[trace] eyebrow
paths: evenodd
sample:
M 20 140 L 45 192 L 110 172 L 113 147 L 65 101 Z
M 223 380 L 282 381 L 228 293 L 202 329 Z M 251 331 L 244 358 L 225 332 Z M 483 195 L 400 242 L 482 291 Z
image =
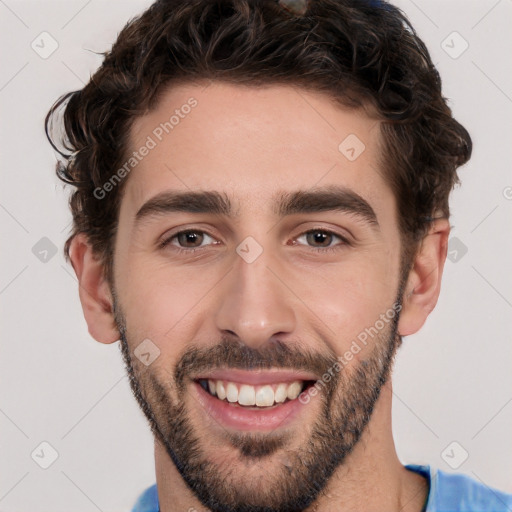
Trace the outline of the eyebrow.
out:
M 345 187 L 332 185 L 325 187 L 319 187 L 308 190 L 301 190 L 289 192 L 279 192 L 274 195 L 272 203 L 274 213 L 280 217 L 293 215 L 334 211 L 339 211 L 351 214 L 356 216 L 373 227 L 378 229 L 379 226 L 375 212 L 368 202 L 355 192 Z M 146 201 L 136 213 L 136 223 L 153 216 L 157 216 L 175 212 L 212 214 L 230 217 L 238 217 L 227 194 L 214 191 L 180 192 L 174 191 L 165 191 Z

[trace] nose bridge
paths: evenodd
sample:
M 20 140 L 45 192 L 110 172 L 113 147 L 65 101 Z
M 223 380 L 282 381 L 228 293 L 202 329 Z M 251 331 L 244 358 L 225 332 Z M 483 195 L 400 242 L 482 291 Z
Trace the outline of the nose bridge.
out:
M 275 258 L 271 257 L 267 251 L 263 251 L 255 260 L 241 256 L 237 256 L 222 288 L 216 318 L 218 330 L 234 333 L 242 342 L 255 348 L 259 347 L 268 342 L 274 335 L 292 332 L 295 328 L 295 314 L 289 291 L 283 283 L 275 274 L 279 275 L 279 266 Z M 248 248 L 242 243 L 238 250 Z

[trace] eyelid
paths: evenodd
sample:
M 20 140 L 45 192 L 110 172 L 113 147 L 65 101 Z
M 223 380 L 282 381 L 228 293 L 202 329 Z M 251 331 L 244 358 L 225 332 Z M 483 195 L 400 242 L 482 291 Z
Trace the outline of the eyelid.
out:
M 324 224 L 313 224 L 304 228 L 302 225 L 300 232 L 292 237 L 296 239 L 299 237 L 311 232 L 319 231 L 325 233 L 335 236 L 339 238 L 348 245 L 352 245 L 354 243 L 355 239 L 351 232 L 347 228 L 343 228 L 339 226 L 334 227 L 327 226 Z
M 186 230 L 176 233 L 174 236 L 170 237 L 169 241 L 172 245 L 173 238 L 177 240 L 178 235 L 182 234 L 183 233 L 200 233 L 205 236 L 211 238 L 212 240 L 216 240 L 213 236 L 206 232 L 201 230 Z M 202 246 L 202 245 L 198 247 L 196 247 L 196 249 L 204 246 Z M 209 245 L 211 244 L 206 244 Z
M 335 231 L 329 229 L 323 228 L 311 228 L 304 231 L 299 234 L 299 235 L 294 237 L 294 241 L 301 237 L 306 236 L 310 233 L 315 232 L 320 232 L 331 236 L 336 237 L 342 242 L 333 246 L 325 247 L 319 247 L 307 246 L 313 249 L 318 249 L 318 250 L 331 248 L 337 245 L 350 245 L 350 242 L 347 237 Z
M 310 227 L 293 238 L 293 245 L 302 245 L 306 250 L 308 255 L 315 257 L 319 257 L 331 255 L 341 255 L 343 250 L 344 252 L 348 248 L 353 247 L 353 243 L 350 241 L 350 237 L 341 234 L 335 230 L 327 228 L 322 226 L 323 227 Z M 320 232 L 328 234 L 335 237 L 337 237 L 342 241 L 326 247 L 321 247 L 310 246 L 306 244 L 299 244 L 295 241 L 300 237 L 304 236 L 312 232 Z
M 173 245 L 178 251 L 180 250 L 192 252 L 203 248 L 207 246 L 201 246 L 194 248 L 185 248 L 178 245 L 172 243 L 173 240 L 177 238 L 180 234 L 189 232 L 196 233 L 200 233 L 209 237 L 218 242 L 215 236 L 211 234 L 205 229 L 201 228 L 189 227 L 191 228 L 183 228 L 173 232 L 164 234 L 157 243 L 159 248 L 164 248 L 169 245 Z M 206 244 L 209 245 L 217 245 L 214 243 L 212 244 Z

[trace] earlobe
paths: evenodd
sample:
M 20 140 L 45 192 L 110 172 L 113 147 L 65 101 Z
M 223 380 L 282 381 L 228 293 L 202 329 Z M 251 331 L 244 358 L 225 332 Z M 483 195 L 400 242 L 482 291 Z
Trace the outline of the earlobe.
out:
M 109 284 L 104 275 L 104 266 L 94 253 L 85 235 L 81 233 L 74 237 L 70 245 L 70 258 L 79 283 L 79 294 L 85 319 L 87 323 L 89 332 L 96 341 L 107 344 L 117 341 L 120 337 L 114 318 L 113 309 L 113 303 Z
M 403 303 L 398 326 L 398 331 L 401 336 L 406 336 L 416 333 L 424 324 L 428 316 L 434 308 L 437 302 L 441 287 L 442 274 L 447 253 L 447 248 L 450 226 L 447 219 L 443 218 L 434 221 L 428 232 L 423 239 L 415 257 L 407 281 L 403 298 Z

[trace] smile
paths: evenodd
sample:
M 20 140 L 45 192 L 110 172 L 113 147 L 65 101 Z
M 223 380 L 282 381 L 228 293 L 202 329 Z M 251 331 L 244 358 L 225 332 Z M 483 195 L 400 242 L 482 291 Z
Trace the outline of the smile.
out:
M 287 401 L 296 399 L 307 386 L 309 381 L 294 381 L 290 383 L 286 383 L 270 384 L 255 386 L 247 384 L 239 384 L 234 382 L 208 379 L 202 379 L 198 381 L 201 386 L 213 396 L 221 400 L 231 403 L 237 403 L 242 406 L 248 406 L 267 407 L 286 402 Z
M 298 400 L 299 395 L 313 385 L 316 380 L 314 376 L 295 372 L 252 372 L 232 370 L 194 379 L 194 387 L 197 393 L 198 400 L 207 414 L 226 429 L 244 430 L 269 431 L 288 425 L 302 411 L 309 407 Z

